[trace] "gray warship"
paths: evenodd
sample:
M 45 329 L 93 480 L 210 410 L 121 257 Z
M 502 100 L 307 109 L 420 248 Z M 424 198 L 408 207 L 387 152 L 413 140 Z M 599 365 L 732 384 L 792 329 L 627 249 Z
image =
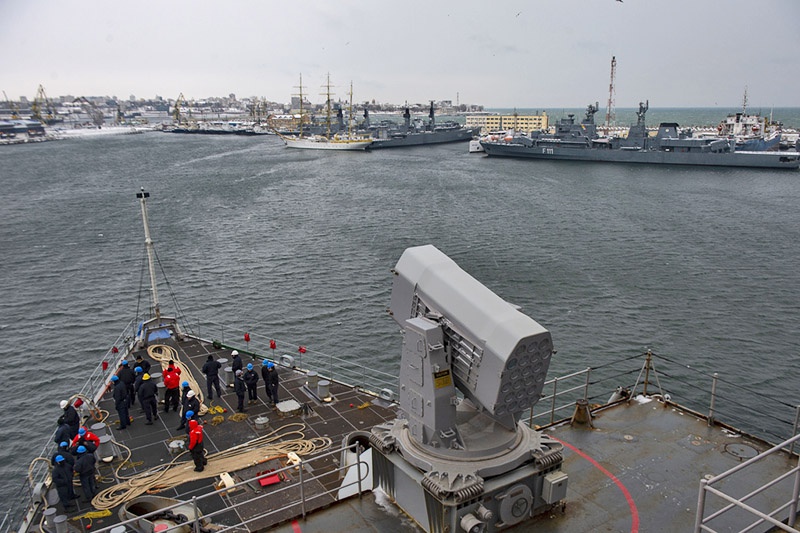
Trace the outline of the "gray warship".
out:
M 469 141 L 478 133 L 478 128 L 468 128 L 456 122 L 448 121 L 437 124 L 435 117 L 434 104 L 431 101 L 429 111 L 429 120 L 426 124 L 420 119 L 412 120 L 409 107 L 405 108 L 403 116 L 404 120 L 403 125 L 388 121 L 382 121 L 377 124 L 371 124 L 368 110 L 364 110 L 364 120 L 361 126 L 362 131 L 371 135 L 374 143 L 367 149 L 371 150 L 385 148 L 403 147 Z
M 632 124 L 626 137 L 605 137 L 599 135 L 594 116 L 598 109 L 597 104 L 588 106 L 584 119 L 577 125 L 572 114 L 556 123 L 555 133 L 535 132 L 529 135 L 516 135 L 510 141 L 500 140 L 482 140 L 481 144 L 488 157 L 512 157 L 536 159 L 601 162 L 686 165 L 783 169 L 800 169 L 800 152 L 742 151 L 736 150 L 736 139 L 692 137 L 691 131 L 681 129 L 677 123 L 661 123 L 654 137 L 647 130 L 645 118 L 650 102 L 639 103 L 636 124 Z
M 595 368 L 581 366 L 569 374 L 548 378 L 548 369 L 555 352 L 551 332 L 468 274 L 432 244 L 407 248 L 391 271 L 392 286 L 388 314 L 399 326 L 399 378 L 355 362 L 221 324 L 162 313 L 157 290 L 154 243 L 147 222 L 147 191 L 139 192 L 150 278 L 148 310 L 133 320 L 99 357 L 84 386 L 63 401 L 77 409 L 81 423 L 98 436 L 98 494 L 89 502 L 78 500 L 65 508 L 53 486 L 51 461 L 59 451 L 51 438 L 31 464 L 14 508 L 21 515 L 5 516 L 3 531 L 61 533 L 90 530 L 96 533 L 204 533 L 274 531 L 281 533 L 378 532 L 382 531 L 443 533 L 639 531 L 797 531 L 799 474 L 797 417 L 776 443 L 735 428 L 728 418 L 744 408 L 785 409 L 761 389 L 753 396 L 721 379 L 706 384 L 690 382 L 683 364 L 676 364 L 675 389 L 667 384 L 670 359 L 647 351 Z M 198 412 L 205 430 L 206 466 L 198 472 L 185 447 L 186 433 L 175 429 L 179 414 L 163 412 L 153 425 L 144 425 L 138 408 L 130 411 L 135 422 L 121 430 L 109 385 L 124 361 L 139 360 L 152 362 L 152 380 L 173 360 L 202 404 Z M 201 367 L 210 358 L 228 364 L 235 351 L 256 366 L 273 364 L 280 377 L 280 400 L 274 405 L 259 398 L 236 415 L 231 366 L 224 366 L 224 393 L 206 400 Z M 686 388 L 710 388 L 710 407 L 689 408 L 671 400 Z M 582 366 L 591 361 L 591 354 L 582 354 Z

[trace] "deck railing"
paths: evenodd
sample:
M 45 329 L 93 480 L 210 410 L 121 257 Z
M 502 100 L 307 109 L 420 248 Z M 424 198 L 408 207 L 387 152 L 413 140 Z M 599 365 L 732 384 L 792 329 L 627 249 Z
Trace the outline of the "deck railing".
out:
M 798 504 L 800 493 L 800 462 L 793 468 L 765 484 L 738 498 L 730 495 L 714 486 L 725 480 L 729 480 L 740 473 L 746 481 L 748 467 L 774 454 L 783 454 L 786 448 L 791 448 L 800 438 L 800 434 L 789 439 L 717 476 L 700 481 L 697 512 L 694 533 L 706 532 L 717 533 L 710 524 L 716 519 L 733 510 L 741 510 L 753 516 L 754 521 L 740 529 L 742 533 L 751 531 L 758 527 L 760 531 L 766 527 L 775 528 L 785 531 L 796 532 L 795 524 L 797 520 Z M 770 491 L 791 492 L 786 501 L 775 509 L 763 511 L 756 508 L 757 503 L 751 501 Z M 728 504 L 705 517 L 708 499 L 715 496 Z
M 230 326 L 206 321 L 190 320 L 187 325 L 193 330 L 191 334 L 207 342 L 217 341 L 223 346 L 235 349 L 243 356 L 248 355 L 258 360 L 266 359 L 285 366 L 290 366 L 302 371 L 315 371 L 324 378 L 347 384 L 355 384 L 360 388 L 364 388 L 389 399 L 396 399 L 398 392 L 398 381 L 397 374 L 388 373 L 346 357 L 336 356 L 283 340 L 271 338 L 257 333 L 249 332 L 250 342 L 246 344 L 243 339 L 246 331 L 240 327 Z M 269 349 L 270 341 L 275 341 L 276 349 Z

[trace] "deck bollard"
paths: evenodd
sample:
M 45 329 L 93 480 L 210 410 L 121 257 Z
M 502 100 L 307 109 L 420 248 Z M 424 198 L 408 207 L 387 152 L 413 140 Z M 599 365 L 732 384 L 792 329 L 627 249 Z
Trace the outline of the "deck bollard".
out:
M 228 387 L 232 387 L 234 384 L 234 375 L 232 366 L 225 366 L 224 369 L 224 375 L 225 385 Z
M 56 533 L 68 533 L 68 529 L 67 516 L 65 515 L 57 515 L 54 519 L 55 529 Z
M 49 531 L 53 531 L 55 528 L 55 524 L 54 519 L 58 510 L 54 507 L 48 507 L 43 513 L 45 520 L 46 529 Z
M 319 380 L 317 388 L 317 395 L 320 400 L 324 400 L 330 396 L 330 392 L 329 390 L 330 384 L 330 380 Z

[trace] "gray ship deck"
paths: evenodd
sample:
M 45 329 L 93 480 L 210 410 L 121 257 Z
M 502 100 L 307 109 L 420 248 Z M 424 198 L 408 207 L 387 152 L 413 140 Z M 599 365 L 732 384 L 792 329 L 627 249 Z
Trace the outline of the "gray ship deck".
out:
M 509 531 L 605 531 L 691 531 L 694 526 L 700 478 L 720 474 L 771 446 L 766 443 L 716 425 L 709 427 L 704 418 L 663 401 L 633 401 L 595 410 L 591 427 L 559 423 L 543 431 L 565 443 L 563 471 L 570 475 L 565 508 L 538 518 L 537 524 L 523 523 Z M 299 485 L 285 483 L 261 488 L 257 483 L 247 483 L 229 494 L 216 494 L 197 503 L 204 515 L 225 510 L 212 518 L 214 524 L 240 531 L 322 532 L 337 531 L 419 531 L 418 527 L 400 511 L 384 503 L 381 492 L 369 492 L 338 502 L 326 493 L 339 487 L 338 456 L 331 455 L 314 465 L 308 476 L 321 476 L 304 487 L 306 518 L 301 518 Z M 309 414 L 280 419 L 264 402 L 264 388 L 260 381 L 258 405 L 247 406 L 248 419 L 237 423 L 227 418 L 235 412 L 236 396 L 230 388 L 215 404 L 227 408 L 225 422 L 212 426 L 209 414 L 204 419 L 208 455 L 241 444 L 270 431 L 256 429 L 253 420 L 260 415 L 268 415 L 273 429 L 296 421 L 306 424 L 305 437 L 328 436 L 338 448 L 346 434 L 396 417 L 395 407 L 346 385 L 330 384 L 335 401 L 321 405 L 302 388 L 306 374 L 286 368 L 280 368 L 282 400 L 292 398 L 311 407 Z M 108 420 L 114 439 L 132 449 L 131 466 L 120 473 L 127 476 L 173 460 L 166 443 L 180 435 L 178 413 L 159 411 L 160 420 L 146 426 L 138 404 L 130 410 L 136 422 L 122 431 L 108 394 L 100 406 L 111 413 Z M 769 457 L 743 476 L 733 477 L 720 487 L 740 496 L 786 472 L 797 464 L 797 457 L 784 453 Z M 208 356 L 230 357 L 230 349 L 215 349 L 212 344 L 191 339 L 180 342 L 169 341 L 200 384 L 206 383 L 199 369 Z M 214 491 L 214 477 L 204 477 L 159 491 L 158 495 L 186 501 Z M 108 517 L 79 518 L 92 509 L 80 502 L 71 525 L 83 529 L 90 523 L 93 531 L 109 528 L 119 521 L 116 507 Z M 718 531 L 740 530 L 754 519 L 732 511 L 711 524 Z M 258 472 L 285 467 L 285 460 L 279 458 L 231 473 L 237 482 L 253 478 Z M 760 496 L 749 502 L 757 508 L 759 499 L 768 499 L 772 510 L 790 494 L 792 480 L 784 480 L 780 494 Z M 100 469 L 106 482 L 98 484 L 99 490 L 109 487 L 113 470 L 107 464 Z M 288 478 L 297 478 L 301 473 L 289 469 Z

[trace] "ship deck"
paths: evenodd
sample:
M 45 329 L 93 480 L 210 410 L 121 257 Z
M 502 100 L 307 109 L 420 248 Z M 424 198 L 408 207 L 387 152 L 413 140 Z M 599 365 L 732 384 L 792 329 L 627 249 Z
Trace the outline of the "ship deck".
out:
M 544 429 L 545 433 L 565 443 L 563 471 L 570 475 L 565 506 L 538 518 L 536 531 L 691 531 L 694 525 L 701 477 L 717 475 L 772 446 L 767 443 L 706 422 L 705 418 L 668 402 L 632 400 L 594 410 L 591 425 L 573 425 L 563 422 Z M 216 491 L 213 458 L 205 472 L 194 474 L 192 461 L 187 453 L 178 458 L 191 479 L 173 487 L 156 487 L 149 492 L 187 502 L 197 496 L 199 509 L 206 516 L 213 513 L 213 525 L 237 531 L 323 532 L 334 531 L 421 531 L 403 512 L 391 506 L 381 491 L 368 492 L 336 502 L 336 489 L 341 483 L 338 455 L 330 454 L 300 470 L 288 469 L 283 482 L 263 487 L 253 480 L 227 493 Z M 247 405 L 247 420 L 234 421 L 237 398 L 231 387 L 211 404 L 227 410 L 221 423 L 212 424 L 213 413 L 204 416 L 206 451 L 210 455 L 250 441 L 288 424 L 301 423 L 306 438 L 330 437 L 335 449 L 351 431 L 367 431 L 374 425 L 396 418 L 396 406 L 362 390 L 335 382 L 331 383 L 332 403 L 321 403 L 304 389 L 305 372 L 281 367 L 281 400 L 293 399 L 310 409 L 282 418 L 265 401 L 263 381 L 259 382 L 257 405 Z M 180 414 L 159 408 L 159 420 L 148 426 L 138 404 L 130 409 L 135 422 L 122 431 L 109 393 L 104 396 L 100 406 L 111 414 L 106 420 L 114 440 L 131 449 L 131 460 L 118 471 L 126 477 L 173 460 L 168 444 L 186 433 L 178 429 Z M 781 451 L 747 470 L 746 476 L 733 477 L 718 487 L 740 496 L 782 474 L 797 464 L 797 457 Z M 199 371 L 209 354 L 230 360 L 230 348 L 216 348 L 210 343 L 191 338 L 179 342 L 171 339 L 166 342 L 177 350 L 181 361 L 203 388 L 206 380 Z M 117 505 L 108 516 L 85 515 L 94 509 L 78 499 L 78 509 L 69 514 L 71 528 L 99 530 L 111 528 L 120 521 Z M 251 480 L 266 471 L 285 468 L 286 457 L 275 457 L 260 463 L 229 472 L 236 483 Z M 754 520 L 736 511 L 725 515 L 711 524 L 717 531 L 740 530 Z M 763 499 L 775 509 L 791 491 L 791 479 L 782 481 L 780 494 L 767 493 L 748 502 L 759 509 Z M 102 478 L 98 491 L 113 485 L 120 458 L 99 467 Z M 313 481 L 304 483 L 305 514 L 300 506 L 300 485 L 291 482 L 304 475 Z M 262 415 L 270 418 L 269 429 L 256 428 L 255 419 Z M 509 530 L 528 531 L 533 526 L 529 521 Z M 722 506 L 717 501 L 708 508 Z

